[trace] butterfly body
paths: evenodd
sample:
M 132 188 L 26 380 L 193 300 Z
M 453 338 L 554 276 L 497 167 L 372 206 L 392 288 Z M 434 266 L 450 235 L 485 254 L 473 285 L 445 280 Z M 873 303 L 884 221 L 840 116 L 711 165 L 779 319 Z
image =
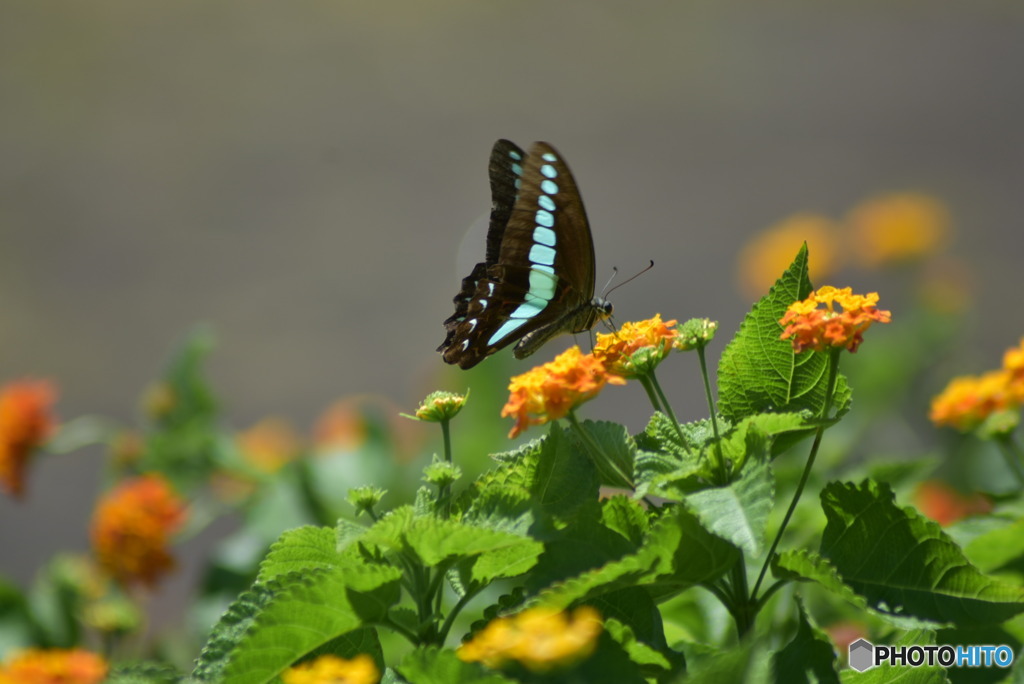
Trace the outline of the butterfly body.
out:
M 595 261 L 591 234 L 581 199 L 570 170 L 553 147 L 541 141 L 532 145 L 529 155 L 508 140 L 499 140 L 492 150 L 489 169 L 493 202 L 485 257 L 463 281 L 459 294 L 454 299 L 455 313 L 444 322 L 447 337 L 438 349 L 445 362 L 469 369 L 489 355 L 516 341 L 514 356 L 524 359 L 557 334 L 585 332 L 612 313 L 610 303 L 594 295 Z

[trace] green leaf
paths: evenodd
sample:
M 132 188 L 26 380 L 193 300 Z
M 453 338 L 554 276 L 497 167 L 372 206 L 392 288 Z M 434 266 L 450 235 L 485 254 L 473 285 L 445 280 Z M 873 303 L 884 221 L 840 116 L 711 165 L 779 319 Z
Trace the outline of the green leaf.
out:
M 653 526 L 643 545 L 637 552 L 554 585 L 538 595 L 534 603 L 564 608 L 577 601 L 591 601 L 597 597 L 630 587 L 647 585 L 656 594 L 672 594 L 699 583 L 711 581 L 733 566 L 738 556 L 736 548 L 704 529 L 693 514 L 676 505 Z
M 615 471 L 632 478 L 636 448 L 636 444 L 624 426 L 613 422 L 584 420 L 579 426 L 587 433 L 598 446 L 600 454 L 589 454 L 590 459 L 599 459 L 602 463 L 609 462 L 614 465 Z M 588 445 L 583 442 L 575 431 L 565 430 L 564 435 L 570 439 L 574 452 L 585 456 L 589 455 Z M 598 483 L 613 486 L 619 483 L 613 481 L 605 481 Z M 595 466 L 588 463 L 590 470 Z
M 808 410 L 814 415 L 820 415 L 825 402 L 828 362 L 828 354 L 808 352 L 796 356 L 790 342 L 779 339 L 784 329 L 779 323 L 789 305 L 809 296 L 813 289 L 808 276 L 808 254 L 805 244 L 789 268 L 745 318 L 737 334 L 723 351 L 718 370 L 719 406 L 722 414 L 733 423 L 745 417 L 764 412 L 796 412 Z M 834 404 L 838 414 L 844 413 L 849 404 L 849 392 L 845 380 L 839 376 Z
M 798 601 L 798 626 L 797 633 L 787 646 L 774 655 L 773 668 L 776 681 L 797 684 L 816 682 L 839 684 L 839 678 L 836 672 L 836 657 L 832 643 L 826 634 L 811 624 L 801 602 Z
M 966 554 L 979 569 L 989 572 L 998 570 L 1024 557 L 1024 519 L 1019 519 L 1011 524 L 992 530 L 973 539 L 965 549 Z
M 506 532 L 471 525 L 458 521 L 414 517 L 410 507 L 395 510 L 366 531 L 360 540 L 363 544 L 372 545 L 395 552 L 413 553 L 424 565 L 433 567 L 475 557 L 470 580 L 487 583 L 500 577 L 511 577 L 524 573 L 532 567 L 543 550 L 543 545 L 534 539 Z
M 603 525 L 609 529 L 617 532 L 637 547 L 642 543 L 644 536 L 650 531 L 650 520 L 647 512 L 638 501 L 622 495 L 617 495 L 601 501 L 601 513 Z
M 583 446 L 571 431 L 553 425 L 543 442 L 538 458 L 539 462 L 530 486 L 530 493 L 543 517 L 547 519 L 567 520 L 575 515 L 580 506 L 597 499 L 599 488 L 597 473 Z M 595 423 L 586 420 L 581 426 L 614 458 L 627 458 L 632 464 L 631 441 L 624 427 L 611 423 Z
M 821 545 L 822 555 L 830 560 L 846 583 L 867 599 L 870 605 L 884 612 L 964 625 L 1000 622 L 1024 611 L 1024 589 L 1006 584 L 985 576 L 969 563 L 961 550 L 939 527 L 910 508 L 901 509 L 895 505 L 893 492 L 886 484 L 866 481 L 859 485 L 851 483 L 830 483 L 821 494 L 827 522 Z
M 740 479 L 725 487 L 710 488 L 695 492 L 686 497 L 686 505 L 697 517 L 706 529 L 733 544 L 754 557 L 761 553 L 765 535 L 765 526 L 774 501 L 774 479 L 767 462 L 752 464 L 743 471 Z
M 266 558 L 261 562 L 258 580 L 264 582 L 276 576 L 309 569 L 317 569 L 334 567 L 340 559 L 336 544 L 336 532 L 330 528 L 309 526 L 305 526 L 284 532 L 272 546 Z
M 120 662 L 113 665 L 105 680 L 105 684 L 176 684 L 182 680 L 181 673 L 175 668 L 165 663 L 150 661 L 138 661 L 136 662 Z
M 213 629 L 201 652 L 192 676 L 195 681 L 204 682 L 222 682 L 224 671 L 239 642 L 253 623 L 257 615 L 270 603 L 279 587 L 275 581 L 267 584 L 256 585 L 250 590 L 243 593 L 229 606 Z
M 680 684 L 718 684 L 735 682 L 746 684 L 776 684 L 776 680 L 772 677 L 772 662 L 767 651 L 761 644 L 746 642 L 710 657 L 703 658 L 691 667 L 689 674 L 676 682 Z
M 508 679 L 497 673 L 485 670 L 480 664 L 460 661 L 453 650 L 441 650 L 435 647 L 420 647 L 406 655 L 397 669 L 402 678 L 413 684 L 513 684 L 516 680 Z
M 826 560 L 811 550 L 800 549 L 782 552 L 776 555 L 772 563 L 773 574 L 780 579 L 815 582 L 841 599 L 850 603 L 860 611 L 873 614 L 894 627 L 904 630 L 939 627 L 942 623 L 906 616 L 899 616 L 873 609 L 864 597 L 856 593 L 849 585 L 845 584 L 834 567 Z
M 304 655 L 345 634 L 382 620 L 387 614 L 388 608 L 398 601 L 401 572 L 392 566 L 363 564 L 301 573 L 278 577 L 272 598 L 252 616 L 251 623 L 231 652 L 223 672 L 223 680 L 238 684 L 267 682 Z

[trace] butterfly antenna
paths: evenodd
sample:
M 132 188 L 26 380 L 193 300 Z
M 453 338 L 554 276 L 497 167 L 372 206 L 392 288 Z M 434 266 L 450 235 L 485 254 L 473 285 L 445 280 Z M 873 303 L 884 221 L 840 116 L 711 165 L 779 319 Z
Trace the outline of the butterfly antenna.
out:
M 653 258 L 647 267 L 646 267 L 631 277 L 607 291 L 601 296 L 606 296 L 611 294 L 615 290 L 632 281 L 637 278 L 644 273 L 650 270 L 654 267 L 654 263 Z M 613 272 L 613 277 L 615 275 Z M 611 282 L 609 279 L 609 283 Z
M 606 291 L 607 291 L 608 287 L 617 275 L 618 271 L 617 267 L 613 266 L 613 272 L 606 283 L 602 291 L 602 296 L 603 298 Z

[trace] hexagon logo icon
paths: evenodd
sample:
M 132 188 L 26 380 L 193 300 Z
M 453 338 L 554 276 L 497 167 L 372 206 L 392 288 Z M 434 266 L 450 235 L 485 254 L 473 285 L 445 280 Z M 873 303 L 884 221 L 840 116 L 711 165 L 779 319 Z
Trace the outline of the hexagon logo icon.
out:
M 848 660 L 850 667 L 859 672 L 867 670 L 874 666 L 873 661 L 873 644 L 862 638 L 850 643 L 848 651 Z

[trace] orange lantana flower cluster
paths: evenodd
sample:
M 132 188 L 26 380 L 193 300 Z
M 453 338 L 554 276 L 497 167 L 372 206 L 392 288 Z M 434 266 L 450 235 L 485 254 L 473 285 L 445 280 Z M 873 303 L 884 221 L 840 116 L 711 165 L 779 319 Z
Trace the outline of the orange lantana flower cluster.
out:
M 792 304 L 779 322 L 786 327 L 780 339 L 791 339 L 794 350 L 798 353 L 808 350 L 821 351 L 832 348 L 844 348 L 854 353 L 863 339 L 863 334 L 873 322 L 887 323 L 891 321 L 891 312 L 877 309 L 878 294 L 854 295 L 851 288 L 838 289 L 831 286 L 824 286 L 805 299 Z M 844 309 L 840 312 L 835 310 L 836 303 Z M 823 303 L 826 308 L 818 308 Z
M 121 484 L 102 499 L 94 514 L 91 527 L 91 539 L 94 552 L 101 567 L 122 583 L 140 582 L 151 586 L 164 574 L 174 567 L 174 560 L 167 549 L 171 535 L 179 529 L 185 518 L 185 505 L 162 476 L 151 474 L 131 479 Z
M 662 361 L 672 350 L 674 340 L 678 337 L 677 320 L 663 322 L 659 313 L 652 318 L 644 321 L 624 323 L 617 332 L 606 334 L 598 334 L 593 354 L 610 373 L 628 378 L 633 377 L 652 368 Z M 646 357 L 642 362 L 633 355 L 642 350 L 649 350 Z
M 964 432 L 972 430 L 996 411 L 1017 409 L 1024 401 L 1024 337 L 1020 345 L 1005 351 L 1002 368 L 987 372 L 979 376 L 960 376 L 952 379 L 943 391 L 932 400 L 930 418 L 937 426 L 947 425 Z
M 98 684 L 106 679 L 108 665 L 100 655 L 78 649 L 30 649 L 16 653 L 0 667 L 0 684 Z
M 509 661 L 517 661 L 533 672 L 545 672 L 572 664 L 588 657 L 594 650 L 603 627 L 599 613 L 593 607 L 581 606 L 570 614 L 546 608 L 529 609 L 517 615 L 494 620 L 457 650 L 457 656 L 465 662 L 480 662 L 490 668 L 499 668 Z
M 56 422 L 50 410 L 55 398 L 55 393 L 49 382 L 25 380 L 9 384 L 0 391 L 0 489 L 17 497 L 23 493 L 25 472 L 30 458 L 36 449 L 43 444 L 53 431 Z
M 606 384 L 626 384 L 624 379 L 611 373 L 594 355 L 583 355 L 578 346 L 574 346 L 561 354 L 552 361 L 511 379 L 509 387 L 510 398 L 500 413 L 502 417 L 514 416 L 516 422 L 509 434 L 510 439 L 516 437 L 531 425 L 539 425 L 565 417 L 574 408 L 595 397 Z
M 349 660 L 328 654 L 319 657 L 313 661 L 292 667 L 280 675 L 284 684 L 378 684 L 381 675 L 374 661 L 369 655 L 361 654 Z

